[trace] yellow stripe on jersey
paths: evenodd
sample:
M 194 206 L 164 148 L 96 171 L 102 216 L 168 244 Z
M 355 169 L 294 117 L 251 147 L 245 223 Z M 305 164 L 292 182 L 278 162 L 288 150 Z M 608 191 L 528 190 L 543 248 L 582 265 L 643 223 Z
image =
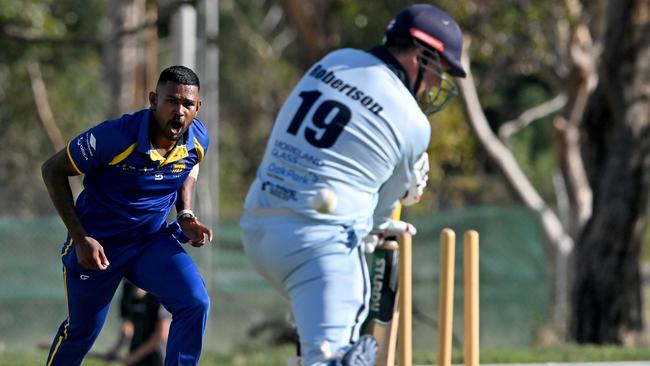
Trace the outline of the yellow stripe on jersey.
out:
M 170 164 L 187 157 L 189 156 L 188 150 L 186 145 L 179 145 L 181 146 L 176 146 L 168 155 L 166 159 L 163 160 L 159 166 L 162 166 Z
M 149 150 L 149 156 L 152 161 L 160 161 L 161 163 L 164 162 L 165 158 L 161 155 L 160 154 L 156 149 L 153 148 Z
M 63 272 L 64 287 L 66 302 L 67 308 L 69 309 L 69 301 L 68 297 L 67 280 L 67 269 L 64 265 Z M 63 331 L 63 339 L 68 339 L 68 333 L 67 333 L 70 322 L 69 310 L 68 311 L 68 316 L 66 322 L 66 324 Z
M 127 158 L 136 147 L 136 143 L 135 143 L 131 145 L 128 148 L 122 152 L 114 157 L 109 164 L 110 165 L 115 165 Z
M 66 245 L 64 249 L 62 255 L 61 253 L 61 257 L 65 256 L 71 247 L 73 243 L 73 242 L 71 238 L 68 243 Z
M 195 137 L 194 139 L 195 149 L 196 149 L 198 157 L 198 161 L 201 162 L 203 159 L 205 153 L 203 147 Z
M 51 366 L 55 356 L 56 355 L 63 340 L 68 338 L 67 329 L 68 331 L 69 323 L 69 315 L 64 328 L 63 333 L 61 336 L 59 336 L 55 347 L 47 363 L 47 366 Z M 64 287 L 66 298 L 66 305 L 68 302 L 68 297 L 67 284 L 66 275 L 67 273 L 66 268 L 64 265 L 63 272 Z
M 167 158 L 163 157 L 156 149 L 152 148 L 149 152 L 150 159 L 154 161 L 159 161 L 159 167 L 175 162 L 189 156 L 189 154 L 186 145 L 177 146 L 169 153 Z
M 70 153 L 70 143 L 73 141 L 71 141 L 67 144 L 66 149 L 67 155 L 72 165 L 79 175 L 83 174 L 77 166 L 74 161 Z
M 63 336 L 59 336 L 57 343 L 55 347 L 49 360 L 48 361 L 47 366 L 51 366 L 52 363 L 60 345 L 63 339 Z

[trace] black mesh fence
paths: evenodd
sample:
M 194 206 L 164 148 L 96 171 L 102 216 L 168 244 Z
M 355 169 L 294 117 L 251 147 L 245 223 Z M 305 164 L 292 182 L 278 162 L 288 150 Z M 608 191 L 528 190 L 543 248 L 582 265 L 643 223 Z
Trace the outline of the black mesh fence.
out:
M 541 326 L 547 322 L 551 296 L 549 265 L 543 250 L 542 237 L 536 218 L 529 210 L 517 207 L 477 207 L 459 211 L 438 213 L 434 215 L 408 218 L 418 227 L 418 233 L 414 238 L 413 276 L 414 282 L 414 350 L 434 350 L 437 343 L 439 236 L 442 228 L 449 227 L 456 231 L 458 245 L 456 250 L 455 305 L 454 333 L 457 341 L 462 342 L 462 233 L 468 229 L 478 230 L 480 237 L 480 260 L 481 348 L 534 345 Z M 60 248 L 65 238 L 65 228 L 57 216 L 30 219 L 0 218 L 0 350 L 31 347 L 50 342 L 57 327 L 67 316 L 60 258 Z M 199 265 L 209 286 L 213 305 L 211 310 L 206 349 L 225 350 L 244 345 L 254 345 L 258 342 L 286 342 L 285 320 L 288 309 L 287 303 L 254 272 L 243 255 L 237 222 L 221 222 L 215 231 L 216 238 L 211 248 L 187 248 Z M 104 349 L 115 339 L 119 322 L 116 297 L 105 327 L 95 347 L 99 350 Z

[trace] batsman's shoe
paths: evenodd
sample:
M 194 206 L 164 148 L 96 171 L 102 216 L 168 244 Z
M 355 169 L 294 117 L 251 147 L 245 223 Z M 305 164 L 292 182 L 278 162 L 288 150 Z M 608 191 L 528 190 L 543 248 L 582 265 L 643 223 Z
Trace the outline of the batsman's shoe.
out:
M 376 361 L 377 349 L 377 343 L 375 339 L 372 335 L 364 335 L 344 354 L 342 358 L 335 363 L 335 366 L 374 366 Z

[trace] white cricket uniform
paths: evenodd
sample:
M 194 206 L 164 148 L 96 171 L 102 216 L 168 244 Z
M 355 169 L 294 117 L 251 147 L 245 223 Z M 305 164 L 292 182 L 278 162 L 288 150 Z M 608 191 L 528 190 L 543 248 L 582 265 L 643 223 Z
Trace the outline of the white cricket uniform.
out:
M 263 158 L 246 199 L 241 224 L 244 247 L 251 262 L 260 273 L 289 298 L 300 338 L 302 355 L 306 365 L 324 365 L 322 345 L 326 342 L 332 352 L 343 350 L 358 339 L 360 326 L 367 314 L 369 282 L 361 241 L 372 229 L 386 222 L 397 202 L 406 192 L 413 174 L 412 168 L 416 160 L 427 149 L 431 133 L 429 122 L 403 81 L 404 72 L 394 59 L 381 47 L 377 54 L 349 48 L 332 52 L 316 63 L 303 77 L 292 92 L 278 114 Z M 319 213 L 311 205 L 311 199 L 321 188 L 329 188 L 337 196 L 337 203 L 331 213 Z

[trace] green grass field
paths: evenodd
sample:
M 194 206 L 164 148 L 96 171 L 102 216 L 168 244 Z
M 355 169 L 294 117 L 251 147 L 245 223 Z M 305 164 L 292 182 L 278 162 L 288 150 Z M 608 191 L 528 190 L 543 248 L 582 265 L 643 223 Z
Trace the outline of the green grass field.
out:
M 492 349 L 481 354 L 481 363 L 528 363 L 557 362 L 578 362 L 637 361 L 650 360 L 650 348 L 626 348 L 609 346 L 605 347 L 585 346 L 563 346 L 548 348 L 505 349 L 504 350 Z M 274 348 L 241 349 L 230 354 L 208 352 L 203 355 L 200 366 L 284 366 L 287 360 L 295 351 L 292 345 Z M 0 353 L 0 366 L 40 366 L 44 364 L 46 356 L 45 351 L 32 351 L 26 352 L 7 351 Z M 414 358 L 414 363 L 421 364 L 436 364 L 436 357 L 434 353 L 415 353 Z M 118 363 L 111 363 L 89 359 L 83 362 L 83 366 L 118 366 Z M 456 352 L 453 359 L 453 363 L 462 363 L 461 352 Z
M 540 330 L 547 322 L 550 288 L 549 271 L 530 215 L 520 209 L 483 208 L 467 213 L 453 213 L 421 218 L 413 221 L 418 228 L 418 239 L 414 246 L 414 305 L 418 311 L 414 316 L 413 332 L 414 360 L 416 364 L 435 364 L 437 292 L 438 234 L 442 227 L 453 227 L 459 232 L 469 228 L 479 229 L 483 251 L 481 262 L 481 363 L 624 361 L 650 360 L 650 348 L 586 347 L 568 346 L 552 348 L 522 348 L 540 343 Z M 42 245 L 65 235 L 58 217 L 50 217 L 37 220 L 0 219 L 0 251 L 12 254 L 0 256 L 0 277 L 4 280 L 0 290 L 0 366 L 44 366 L 46 357 L 45 351 L 28 348 L 30 344 L 48 343 L 65 315 L 65 301 L 57 246 L 53 244 L 49 247 Z M 286 365 L 287 358 L 294 354 L 294 347 L 267 348 L 269 334 L 253 339 L 247 332 L 262 321 L 286 317 L 288 303 L 255 273 L 242 253 L 237 224 L 219 229 L 221 244 L 213 249 L 212 256 L 205 257 L 206 251 L 193 251 L 197 264 L 210 257 L 202 267 L 213 288 L 212 307 L 201 366 L 261 366 Z M 116 338 L 119 324 L 118 306 L 113 306 L 103 329 L 95 345 L 95 350 L 106 350 Z M 457 282 L 455 320 L 456 334 L 462 334 L 462 294 L 459 276 Z M 88 359 L 83 366 L 119 366 L 119 364 Z M 462 351 L 454 354 L 454 363 L 462 363 Z M 490 224 L 496 220 L 509 223 L 508 227 Z

